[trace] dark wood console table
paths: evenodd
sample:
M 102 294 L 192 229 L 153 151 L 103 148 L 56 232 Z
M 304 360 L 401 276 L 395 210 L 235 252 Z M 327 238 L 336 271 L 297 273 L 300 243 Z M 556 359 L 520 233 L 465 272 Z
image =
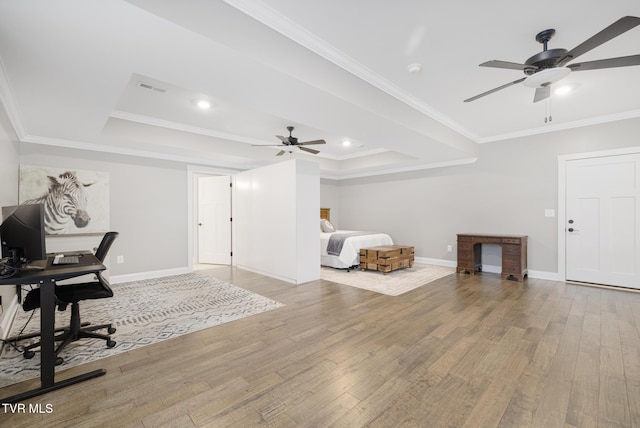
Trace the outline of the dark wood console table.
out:
M 482 266 L 481 261 L 481 244 L 492 244 L 501 245 L 502 249 L 502 271 L 501 275 L 502 279 L 513 278 L 521 282 L 528 275 L 527 262 L 527 236 L 514 235 L 461 234 L 457 234 L 457 267 L 456 272 L 469 272 L 472 276 L 477 271 L 481 271 Z

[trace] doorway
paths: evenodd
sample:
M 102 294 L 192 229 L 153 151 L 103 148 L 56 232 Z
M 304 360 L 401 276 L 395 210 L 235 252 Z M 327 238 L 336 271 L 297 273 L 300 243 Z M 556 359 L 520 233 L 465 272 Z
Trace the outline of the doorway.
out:
M 559 200 L 559 206 L 565 210 L 559 220 L 559 245 L 563 242 L 564 251 L 559 253 L 559 274 L 564 269 L 560 279 L 582 282 L 625 287 L 640 289 L 640 153 L 631 151 L 615 153 L 609 152 L 565 158 L 560 160 L 560 189 L 564 189 L 563 201 Z
M 188 253 L 189 267 L 198 269 L 204 268 L 209 264 L 232 265 L 234 261 L 233 257 L 233 225 L 232 221 L 234 208 L 232 201 L 234 191 L 235 171 L 195 166 L 187 166 L 188 222 Z
M 198 181 L 198 224 L 197 232 L 198 249 L 197 262 L 201 264 L 218 264 L 231 265 L 232 234 L 231 191 L 231 180 L 229 176 L 199 176 Z

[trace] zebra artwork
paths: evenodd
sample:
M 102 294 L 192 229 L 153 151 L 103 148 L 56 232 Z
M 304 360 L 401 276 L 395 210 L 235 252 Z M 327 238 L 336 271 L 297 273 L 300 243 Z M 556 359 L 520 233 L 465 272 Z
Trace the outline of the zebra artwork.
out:
M 27 200 L 22 203 L 27 204 L 44 204 L 45 226 L 46 233 L 54 235 L 64 233 L 68 230 L 68 225 L 71 220 L 77 228 L 81 229 L 89 225 L 91 218 L 87 210 L 88 194 L 86 188 L 95 183 L 84 184 L 80 182 L 77 177 L 75 172 L 67 171 L 55 177 L 50 175 L 47 177 L 49 181 L 46 193 L 37 198 Z

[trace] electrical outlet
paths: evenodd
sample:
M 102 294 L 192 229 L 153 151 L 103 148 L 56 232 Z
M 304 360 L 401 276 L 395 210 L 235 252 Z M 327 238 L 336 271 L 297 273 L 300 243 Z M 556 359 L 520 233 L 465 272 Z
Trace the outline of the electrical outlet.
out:
M 452 245 L 448 245 L 447 248 L 447 252 L 452 252 Z
M 118 256 L 117 257 L 116 262 L 119 264 L 123 264 L 124 262 L 124 256 L 120 255 Z

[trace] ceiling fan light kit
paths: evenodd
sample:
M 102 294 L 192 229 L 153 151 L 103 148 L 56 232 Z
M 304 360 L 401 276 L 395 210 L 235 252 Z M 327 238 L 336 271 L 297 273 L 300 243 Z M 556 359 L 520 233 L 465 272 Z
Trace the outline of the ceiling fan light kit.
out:
M 463 102 L 470 102 L 519 83 L 523 83 L 527 87 L 536 88 L 534 103 L 548 98 L 551 93 L 550 89 L 551 85 L 566 77 L 573 71 L 580 71 L 640 65 L 640 55 L 635 55 L 571 64 L 567 64 L 587 52 L 632 29 L 640 24 L 640 17 L 625 16 L 569 51 L 565 49 L 548 49 L 547 44 L 556 32 L 553 28 L 542 31 L 536 35 L 536 40 L 543 45 L 543 51 L 532 56 L 522 64 L 504 61 L 494 60 L 479 64 L 483 67 L 490 67 L 523 71 L 527 77 L 516 80 L 467 99 Z
M 551 68 L 545 69 L 533 74 L 528 77 L 523 81 L 523 85 L 532 88 L 538 88 L 545 87 L 553 83 L 555 83 L 566 77 L 571 73 L 571 69 L 564 67 L 560 67 L 556 68 Z

